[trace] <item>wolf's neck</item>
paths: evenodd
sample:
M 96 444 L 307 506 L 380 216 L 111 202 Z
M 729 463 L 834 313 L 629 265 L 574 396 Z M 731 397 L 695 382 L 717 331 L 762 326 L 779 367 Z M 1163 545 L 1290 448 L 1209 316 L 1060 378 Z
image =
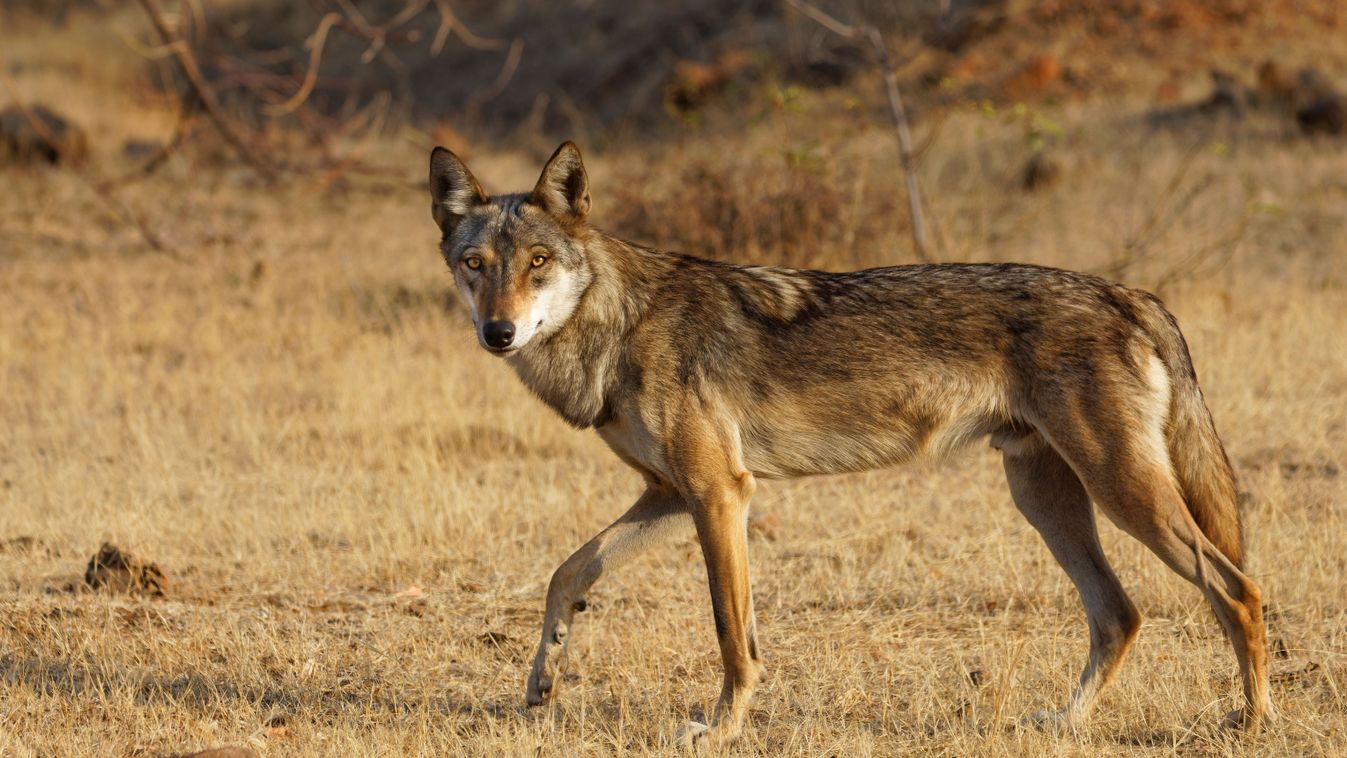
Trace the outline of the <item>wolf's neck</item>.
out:
M 594 277 L 576 311 L 564 326 L 541 343 L 529 346 L 508 359 L 524 383 L 569 423 L 580 428 L 601 426 L 609 420 L 610 412 L 607 400 L 614 386 L 629 334 L 639 322 L 657 290 L 659 275 L 667 264 L 668 255 L 635 247 L 594 230 L 590 248 L 590 263 Z

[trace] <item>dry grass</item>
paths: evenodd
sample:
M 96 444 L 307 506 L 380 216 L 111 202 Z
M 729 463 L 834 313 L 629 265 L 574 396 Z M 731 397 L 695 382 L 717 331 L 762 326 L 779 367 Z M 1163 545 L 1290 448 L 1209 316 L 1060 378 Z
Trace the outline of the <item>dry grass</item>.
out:
M 390 144 L 384 162 L 407 167 L 407 187 L 325 194 L 306 184 L 265 193 L 235 171 L 167 172 L 125 194 L 180 251 L 176 257 L 150 253 L 68 174 L 11 173 L 0 186 L 0 719 L 0 755 L 154 755 L 224 743 L 250 744 L 268 755 L 657 753 L 672 730 L 716 694 L 719 666 L 700 555 L 689 536 L 600 584 L 575 630 L 572 669 L 555 708 L 525 710 L 522 697 L 551 568 L 627 506 L 640 484 L 593 436 L 568 430 L 474 343 L 449 290 L 421 190 L 422 151 Z M 1163 291 L 1187 332 L 1205 389 L 1246 491 L 1251 563 L 1270 603 L 1279 724 L 1268 733 L 1239 740 L 1214 728 L 1237 694 L 1234 659 L 1199 595 L 1109 526 L 1105 546 L 1147 619 L 1135 652 L 1085 733 L 1061 739 L 1018 726 L 1020 716 L 1064 700 L 1087 647 L 1083 616 L 1070 583 L 1010 504 L 994 453 L 980 448 L 954 461 L 845 477 L 763 484 L 755 506 L 780 516 L 779 538 L 751 545 L 759 626 L 770 668 L 740 750 L 746 754 L 1273 755 L 1334 753 L 1347 735 L 1347 242 L 1347 152 L 1340 143 L 1294 143 L 1269 133 L 1215 135 L 1181 173 L 1195 135 L 1154 133 L 1095 106 L 1054 110 L 1066 131 L 1064 181 L 1039 195 L 1019 193 L 1015 174 L 1025 155 L 1020 125 L 971 113 L 953 116 L 922 168 L 947 259 L 1019 260 L 1104 270 L 1160 215 L 1160 232 L 1122 277 Z M 737 151 L 727 170 L 747 177 L 758 160 L 766 183 L 834 192 L 835 213 L 809 216 L 816 264 L 849 265 L 902 259 L 890 133 L 846 116 L 846 137 L 828 141 L 835 122 L 823 116 L 736 135 L 590 156 L 597 215 L 679 239 L 657 205 L 635 216 L 612 200 L 688 196 L 681 164 L 715 172 L 718 156 Z M 165 600 L 68 591 L 103 539 L 148 555 L 173 581 Z M 530 186 L 539 156 L 483 153 L 473 167 L 496 190 Z M 813 123 L 824 141 L 822 172 L 797 183 L 779 168 L 783 144 L 805 139 Z M 757 258 L 784 255 L 782 237 L 765 233 L 742 251 Z M 771 214 L 724 180 L 741 219 Z M 1185 205 L 1163 193 L 1177 175 L 1183 188 L 1209 185 Z M 865 245 L 825 229 L 862 217 Z

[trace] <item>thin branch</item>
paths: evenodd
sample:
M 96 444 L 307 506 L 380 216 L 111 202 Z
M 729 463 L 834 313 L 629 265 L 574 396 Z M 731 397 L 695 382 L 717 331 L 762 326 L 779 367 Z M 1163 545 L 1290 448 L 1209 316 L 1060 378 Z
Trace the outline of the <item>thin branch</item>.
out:
M 474 108 L 504 91 L 513 77 L 521 58 L 524 45 L 523 39 L 515 39 L 511 44 L 501 70 L 492 84 L 488 89 L 473 95 L 468 102 L 468 109 Z
M 817 23 L 840 36 L 853 39 L 859 39 L 861 32 L 859 28 L 844 23 L 813 5 L 797 0 L 787 0 L 788 4 Z
M 844 23 L 813 5 L 801 0 L 785 0 L 791 7 L 833 33 L 856 42 L 868 42 L 873 49 L 882 68 L 890 107 L 898 138 L 901 164 L 904 173 L 912 225 L 913 242 L 918 259 L 924 262 L 932 262 L 927 238 L 913 156 L 912 142 L 905 110 L 898 85 L 897 75 L 887 48 L 878 29 L 872 25 L 855 26 Z
M 151 175 L 167 162 L 168 158 L 180 147 L 190 126 L 195 110 L 195 99 L 183 99 L 177 122 L 170 140 L 157 149 L 153 155 L 140 166 L 107 183 L 109 187 L 122 187 Z
M 498 50 L 504 48 L 507 44 L 504 40 L 484 38 L 473 33 L 455 16 L 447 0 L 433 0 L 442 21 L 437 30 L 431 46 L 432 55 L 438 56 L 441 51 L 449 33 L 453 31 L 466 46 L 479 50 Z
M 410 102 L 411 96 L 410 72 L 405 64 L 386 45 L 389 29 L 385 26 L 376 27 L 370 24 L 359 10 L 348 0 L 335 0 L 345 15 L 347 23 L 342 24 L 343 30 L 349 31 L 353 28 L 356 35 L 371 41 L 371 45 L 361 56 L 362 63 L 368 64 L 377 55 L 396 76 L 400 99 L 404 102 Z
M 387 33 L 406 23 L 419 14 L 428 4 L 430 0 L 409 0 L 400 11 L 396 14 L 387 22 L 380 27 Z
M 300 87 L 292 97 L 283 103 L 276 105 L 265 105 L 264 109 L 269 115 L 278 116 L 291 113 L 307 100 L 316 85 L 319 66 L 329 29 L 342 18 L 337 13 L 328 13 L 320 21 L 316 30 L 305 43 L 310 50 L 309 66 Z
M 1152 246 L 1166 234 L 1175 222 L 1183 216 L 1194 201 L 1214 184 L 1214 178 L 1210 176 L 1205 177 L 1180 194 L 1189 173 L 1207 142 L 1207 134 L 1193 142 L 1182 158 L 1166 185 L 1156 197 L 1146 218 L 1138 229 L 1127 236 L 1115 260 L 1100 271 L 1103 276 L 1117 277 L 1133 267 L 1146 261 L 1152 254 Z
M 871 26 L 866 28 L 867 35 L 879 56 L 883 68 L 889 101 L 898 136 L 901 162 L 905 175 L 913 228 L 912 232 L 917 255 L 924 262 L 931 262 L 927 240 L 918 184 L 912 157 L 912 148 L 908 122 L 898 86 L 897 76 L 878 30 Z
M 254 151 L 245 142 L 222 112 L 214 91 L 205 80 L 191 51 L 184 45 L 175 45 L 178 40 L 168 25 L 157 0 L 139 0 L 165 45 L 172 47 L 174 58 L 216 129 L 238 156 L 251 166 L 268 182 L 274 182 L 277 177 L 274 168 L 256 155 Z
M 372 61 L 375 55 L 381 53 L 385 49 L 387 28 L 381 27 L 375 27 L 368 22 L 360 11 L 347 0 L 336 0 L 346 17 L 355 28 L 358 34 L 371 42 L 370 47 L 361 55 L 361 62 L 367 64 Z

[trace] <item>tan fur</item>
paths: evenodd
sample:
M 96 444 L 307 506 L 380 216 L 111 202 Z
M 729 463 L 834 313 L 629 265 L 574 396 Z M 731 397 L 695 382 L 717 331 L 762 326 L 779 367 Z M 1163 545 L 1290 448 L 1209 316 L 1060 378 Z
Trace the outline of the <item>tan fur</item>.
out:
M 1013 499 L 1067 572 L 1081 595 L 1090 629 L 1090 657 L 1067 708 L 1038 718 L 1045 727 L 1073 727 L 1089 713 L 1098 692 L 1118 670 L 1141 622 L 1099 546 L 1092 503 L 1202 590 L 1231 638 L 1244 680 L 1244 705 L 1232 720 L 1250 726 L 1271 715 L 1260 591 L 1245 574 L 1233 475 L 1198 388 L 1186 346 L 1172 318 L 1153 296 L 1084 274 L 1024 265 L 905 266 L 836 274 L 768 267 L 744 267 L 642 248 L 605 235 L 587 224 L 591 196 L 578 150 L 567 142 L 549 161 L 532 193 L 487 198 L 461 160 L 438 148 L 431 159 L 432 208 L 443 233 L 442 252 L 473 314 L 483 346 L 500 353 L 526 385 L 571 424 L 595 429 L 620 458 L 642 474 L 647 489 L 631 510 L 560 565 L 549 586 L 543 632 L 527 691 L 527 702 L 538 705 L 554 694 L 574 613 L 595 581 L 690 520 L 705 556 L 725 677 L 714 718 L 684 732 L 689 742 L 720 745 L 737 738 L 764 667 L 756 638 L 748 576 L 745 519 L 757 480 L 856 471 L 948 454 L 987 436 L 1002 453 Z M 486 322 L 510 325 L 518 335 L 513 344 L 489 344 Z

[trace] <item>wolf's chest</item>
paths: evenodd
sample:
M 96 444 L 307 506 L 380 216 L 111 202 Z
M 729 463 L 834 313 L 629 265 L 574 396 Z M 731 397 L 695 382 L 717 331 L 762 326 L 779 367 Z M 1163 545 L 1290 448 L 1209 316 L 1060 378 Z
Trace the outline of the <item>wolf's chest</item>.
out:
M 527 387 L 572 426 L 586 428 L 602 425 L 606 421 L 606 417 L 602 363 L 594 360 L 585 360 L 579 356 L 552 349 L 532 351 L 530 355 L 510 358 L 510 362 L 521 380 Z
M 667 479 L 670 475 L 664 450 L 657 435 L 637 417 L 624 413 L 619 413 L 597 429 L 598 434 L 620 459 L 632 466 Z

